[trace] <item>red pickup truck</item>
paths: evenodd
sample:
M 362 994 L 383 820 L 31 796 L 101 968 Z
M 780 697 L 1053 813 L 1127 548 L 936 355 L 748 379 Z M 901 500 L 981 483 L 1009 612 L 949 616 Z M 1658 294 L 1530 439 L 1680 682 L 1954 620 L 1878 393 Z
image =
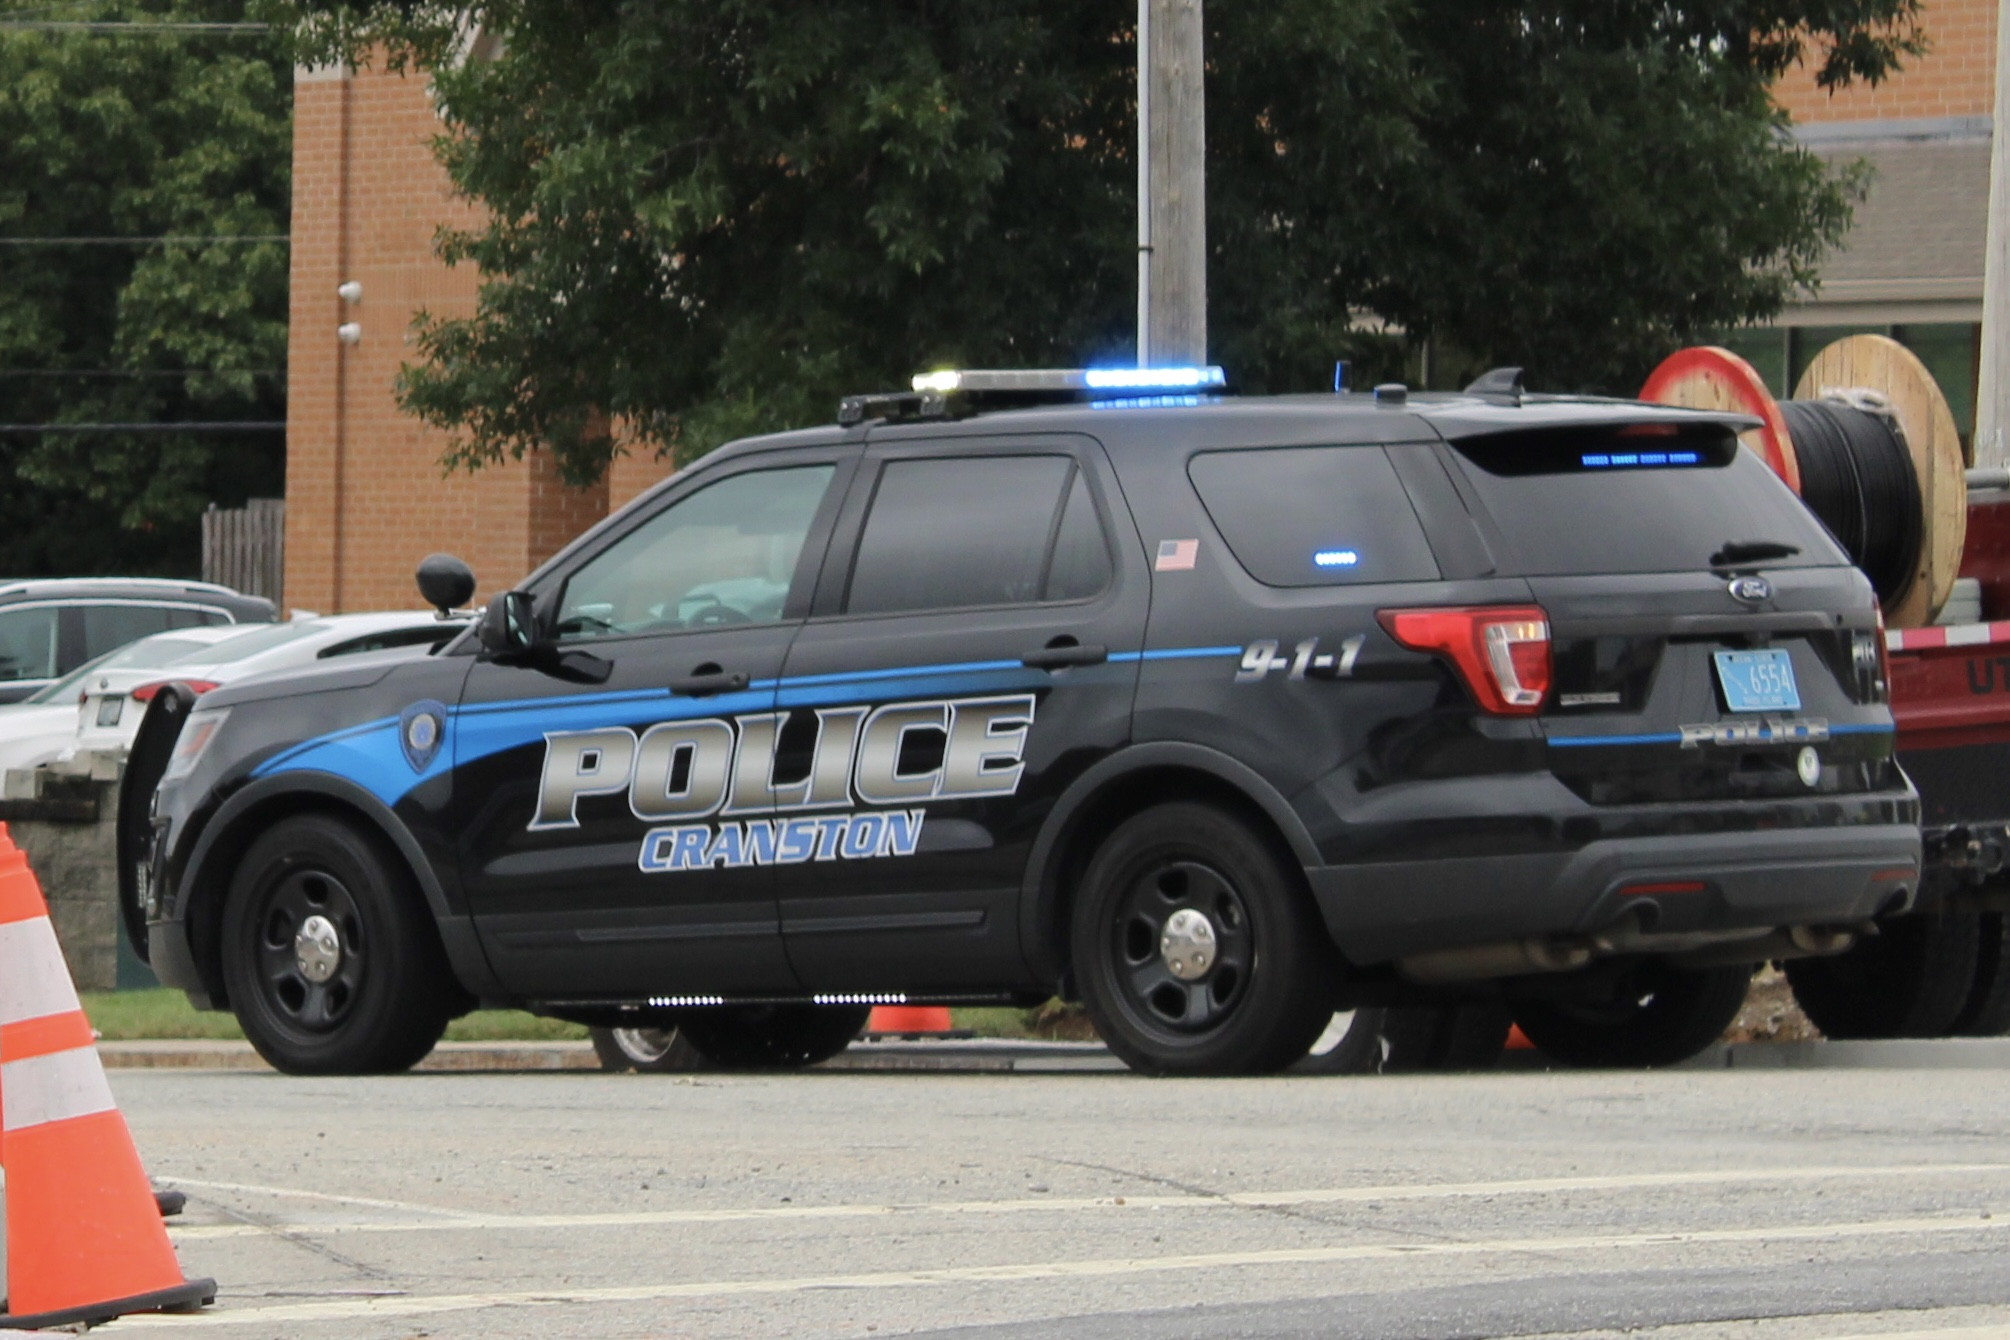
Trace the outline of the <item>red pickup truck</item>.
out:
M 1891 701 L 1898 728 L 1898 758 L 1920 791 L 1927 866 L 1918 913 L 1882 924 L 1881 931 L 1842 956 L 1791 961 L 1785 967 L 1803 1011 L 1831 1038 L 1923 1037 L 2000 1034 L 2010 1030 L 2010 620 L 1985 621 L 1984 612 L 2010 613 L 2010 472 L 1971 471 L 1966 536 L 1956 600 L 1935 626 L 1890 631 L 1887 636 Z

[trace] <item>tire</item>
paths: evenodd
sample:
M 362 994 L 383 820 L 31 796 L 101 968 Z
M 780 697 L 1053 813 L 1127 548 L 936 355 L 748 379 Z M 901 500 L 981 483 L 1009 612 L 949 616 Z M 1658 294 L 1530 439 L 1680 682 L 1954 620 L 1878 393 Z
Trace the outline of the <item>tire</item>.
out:
M 1075 900 L 1070 939 L 1072 965 L 1087 1013 L 1110 1050 L 1134 1070 L 1153 1075 L 1269 1074 L 1301 1058 L 1331 1018 L 1336 956 L 1296 872 L 1263 838 L 1237 818 L 1208 805 L 1182 802 L 1158 806 L 1126 820 L 1105 841 L 1088 864 Z M 1201 935 L 1212 950 L 1188 959 L 1185 979 L 1173 973 L 1165 936 L 1185 927 L 1189 953 Z
M 667 1073 L 697 1070 L 706 1067 L 706 1057 L 675 1028 L 595 1028 L 589 1029 L 592 1043 L 605 1071 L 619 1073 Z
M 221 930 L 222 968 L 230 1003 L 248 1039 L 266 1061 L 282 1072 L 303 1075 L 350 1075 L 406 1071 L 433 1049 L 462 1000 L 419 890 L 409 871 L 381 839 L 343 820 L 322 814 L 283 819 L 252 843 L 233 876 Z M 313 918 L 334 936 L 332 954 L 300 939 Z
M 678 1036 L 707 1061 L 728 1069 L 794 1069 L 816 1064 L 842 1053 L 862 1031 L 870 1014 L 870 1007 L 798 1005 L 707 1006 L 678 1012 Z
M 1387 1011 L 1376 1008 L 1360 1008 L 1333 1014 L 1322 1032 L 1305 1055 L 1290 1067 L 1294 1073 L 1324 1075 L 1353 1075 L 1379 1073 L 1383 1060 L 1383 1018 Z
M 1953 1034 L 1964 1036 L 1999 1036 L 2010 1031 L 2010 916 L 2000 913 L 1985 913 L 1980 916 L 1977 964 L 1974 981 L 1967 999 L 1952 1028 Z
M 1963 1012 L 1976 981 L 1982 934 L 1980 913 L 1943 910 L 1898 918 L 1881 924 L 1880 931 L 1841 955 L 1787 961 L 1785 971 L 1801 1009 L 1824 1035 L 1833 1039 L 1922 1038 L 1948 1035 Z
M 1551 1059 L 1576 1067 L 1648 1067 L 1672 1065 L 1696 1055 L 1719 1039 L 1741 1011 L 1753 973 L 1749 964 L 1688 971 L 1650 962 L 1635 972 L 1614 999 L 1603 1001 L 1528 1000 L 1515 1004 L 1514 1018 L 1530 1041 Z
M 1504 1004 L 1482 1003 L 1443 1007 L 1416 1007 L 1386 1010 L 1380 1069 L 1384 1074 L 1489 1070 L 1498 1064 L 1514 1021 Z

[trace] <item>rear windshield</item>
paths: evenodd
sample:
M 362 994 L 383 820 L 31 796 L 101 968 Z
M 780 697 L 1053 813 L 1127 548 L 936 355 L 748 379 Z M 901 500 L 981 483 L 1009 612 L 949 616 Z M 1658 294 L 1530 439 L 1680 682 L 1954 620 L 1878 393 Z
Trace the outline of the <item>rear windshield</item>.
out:
M 1758 542 L 1794 547 L 1798 553 L 1758 561 L 1764 567 L 1827 566 L 1848 563 L 1823 526 L 1755 455 L 1724 429 L 1635 424 L 1624 429 L 1562 430 L 1496 435 L 1451 443 L 1508 546 L 1503 567 L 1520 575 L 1702 571 L 1726 544 Z

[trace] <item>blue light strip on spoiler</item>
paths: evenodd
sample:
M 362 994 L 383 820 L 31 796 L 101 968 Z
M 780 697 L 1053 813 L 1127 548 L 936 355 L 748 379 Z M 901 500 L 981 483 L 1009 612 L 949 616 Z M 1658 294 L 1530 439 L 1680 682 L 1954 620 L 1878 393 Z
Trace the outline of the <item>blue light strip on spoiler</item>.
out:
M 1606 453 L 1590 453 L 1581 455 L 1581 463 L 1584 468 L 1620 468 L 1692 466 L 1701 464 L 1701 454 L 1691 451 L 1672 452 Z

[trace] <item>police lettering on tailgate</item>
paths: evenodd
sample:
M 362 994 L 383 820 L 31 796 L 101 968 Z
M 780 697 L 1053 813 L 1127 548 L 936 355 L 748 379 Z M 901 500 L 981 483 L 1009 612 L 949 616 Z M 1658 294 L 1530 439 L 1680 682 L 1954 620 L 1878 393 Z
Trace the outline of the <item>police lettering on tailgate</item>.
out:
M 776 785 L 772 772 L 786 712 L 658 723 L 638 731 L 624 726 L 549 733 L 531 831 L 575 829 L 580 798 L 625 794 L 631 814 L 653 826 L 642 839 L 637 866 L 655 872 L 914 855 L 929 802 L 1012 795 L 1024 774 L 1023 754 L 1036 707 L 1032 694 L 820 708 L 810 772 L 797 781 Z M 903 745 L 914 731 L 936 732 L 943 742 L 937 764 L 903 772 Z M 816 817 L 793 817 L 795 811 L 852 810 Z M 776 819 L 733 817 L 780 810 Z

